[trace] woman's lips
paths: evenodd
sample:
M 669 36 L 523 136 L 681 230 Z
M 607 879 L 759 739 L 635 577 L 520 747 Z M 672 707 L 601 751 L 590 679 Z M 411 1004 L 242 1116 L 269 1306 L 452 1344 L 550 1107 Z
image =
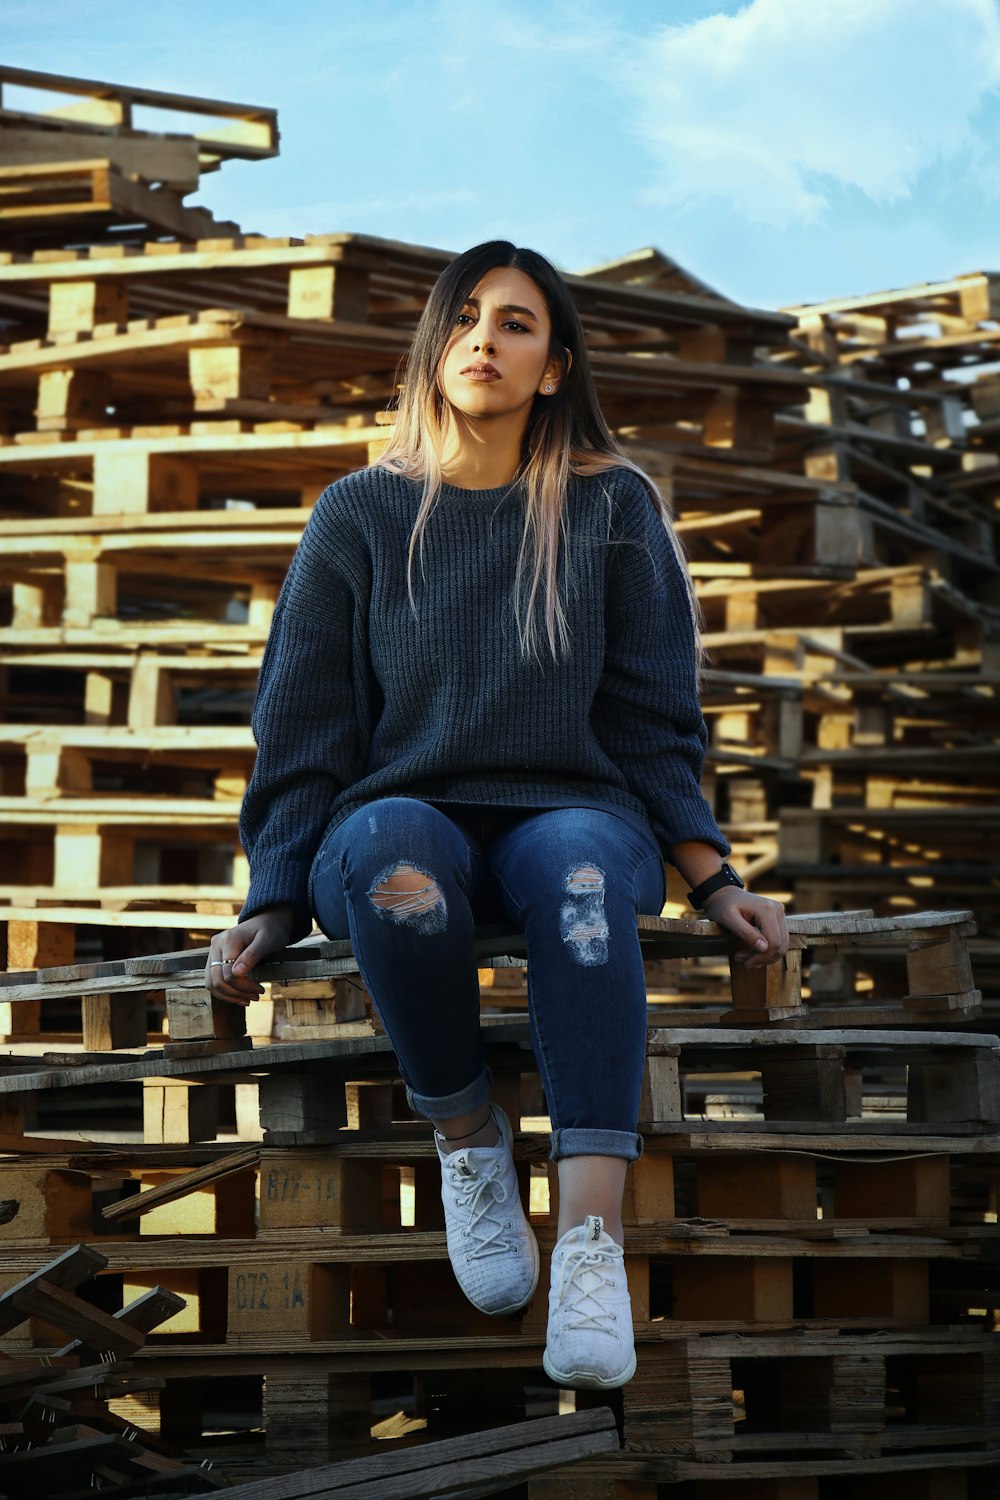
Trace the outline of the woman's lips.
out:
M 497 370 L 491 364 L 480 364 L 467 367 L 461 372 L 463 376 L 477 381 L 490 382 L 498 380 L 502 378 Z

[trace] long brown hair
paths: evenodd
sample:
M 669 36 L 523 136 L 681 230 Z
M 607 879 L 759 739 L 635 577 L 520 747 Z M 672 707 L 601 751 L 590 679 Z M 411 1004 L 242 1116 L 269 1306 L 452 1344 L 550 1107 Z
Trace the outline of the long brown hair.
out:
M 534 282 L 544 299 L 552 322 L 550 354 L 564 372 L 554 396 L 536 396 L 526 426 L 521 464 L 514 481 L 524 484 L 527 502 L 515 584 L 515 609 L 522 652 L 540 658 L 539 602 L 546 642 L 553 658 L 566 654 L 570 645 L 569 630 L 558 585 L 560 546 L 567 530 L 566 496 L 569 477 L 594 475 L 622 465 L 639 474 L 658 510 L 686 581 L 694 633 L 699 680 L 705 656 L 701 641 L 703 618 L 669 505 L 646 474 L 627 458 L 609 429 L 599 407 L 581 321 L 566 282 L 548 260 L 536 252 L 499 240 L 480 244 L 454 259 L 437 279 L 418 324 L 407 359 L 393 434 L 378 463 L 424 483 L 409 546 L 408 573 L 411 601 L 414 556 L 422 560 L 424 532 L 442 485 L 441 453 L 445 426 L 445 400 L 438 377 L 440 362 L 460 314 L 487 271 L 497 268 L 519 269 Z

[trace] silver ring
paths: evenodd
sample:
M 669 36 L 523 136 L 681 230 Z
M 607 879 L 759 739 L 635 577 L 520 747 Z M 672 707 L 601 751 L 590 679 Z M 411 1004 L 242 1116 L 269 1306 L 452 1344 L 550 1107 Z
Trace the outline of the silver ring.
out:
M 224 966 L 232 961 L 212 961 L 209 966 L 212 967 L 220 967 Z

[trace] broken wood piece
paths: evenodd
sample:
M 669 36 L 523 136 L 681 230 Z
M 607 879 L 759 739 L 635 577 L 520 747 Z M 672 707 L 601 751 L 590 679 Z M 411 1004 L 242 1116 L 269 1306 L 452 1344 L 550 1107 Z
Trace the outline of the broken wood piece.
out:
M 199 1167 L 183 1175 L 114 1204 L 104 1206 L 101 1217 L 110 1222 L 118 1222 L 142 1215 L 158 1205 L 175 1201 L 198 1189 L 233 1173 L 247 1170 L 255 1166 L 260 1158 L 260 1147 L 253 1147 L 240 1150 Z
M 28 1285 L 9 1293 L 11 1308 L 20 1313 L 22 1318 L 38 1317 L 68 1333 L 76 1335 L 85 1344 L 118 1353 L 127 1354 L 141 1347 L 144 1341 L 143 1334 L 82 1300 L 72 1292 L 46 1279 L 43 1274 Z

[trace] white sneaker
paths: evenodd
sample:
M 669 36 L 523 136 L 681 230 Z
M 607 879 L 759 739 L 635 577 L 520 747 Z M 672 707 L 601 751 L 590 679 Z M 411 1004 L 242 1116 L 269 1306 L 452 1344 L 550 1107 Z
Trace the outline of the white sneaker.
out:
M 512 1126 L 503 1109 L 493 1104 L 492 1114 L 502 1137 L 498 1146 L 463 1148 L 445 1156 L 436 1131 L 435 1139 L 442 1166 L 442 1191 L 449 1256 L 456 1277 L 467 1298 L 483 1312 L 498 1315 L 516 1311 L 528 1304 L 537 1286 L 539 1263 L 537 1242 L 522 1207 L 512 1153 Z
M 568 1388 L 614 1388 L 630 1381 L 636 1369 L 631 1310 L 622 1249 L 604 1230 L 602 1217 L 594 1215 L 568 1231 L 558 1241 L 552 1253 L 547 1341 L 543 1362 L 544 1371 L 556 1384 Z

